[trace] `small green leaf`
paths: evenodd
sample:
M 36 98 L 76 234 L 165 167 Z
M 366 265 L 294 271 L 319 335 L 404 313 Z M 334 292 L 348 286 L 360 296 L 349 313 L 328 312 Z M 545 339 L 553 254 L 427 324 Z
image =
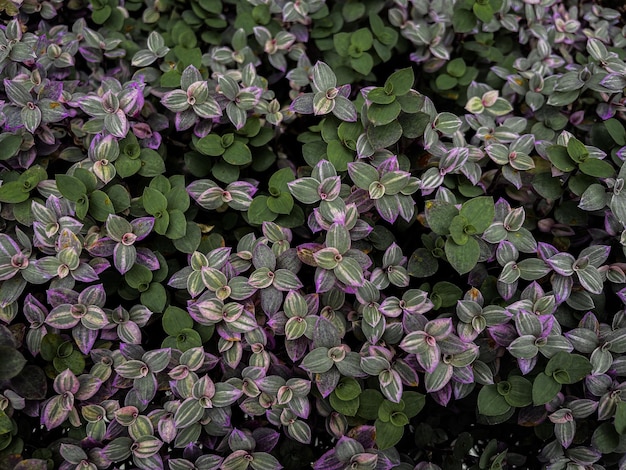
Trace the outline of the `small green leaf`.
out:
M 571 159 L 579 163 L 583 162 L 589 156 L 589 152 L 583 143 L 577 139 L 573 137 L 571 137 L 568 142 L 567 147 L 567 152 Z
M 445 91 L 450 90 L 454 88 L 458 85 L 458 79 L 445 73 L 441 73 L 443 74 L 438 75 L 435 81 L 435 85 L 441 90 Z
M 162 320 L 162 326 L 164 331 L 171 336 L 177 336 L 182 330 L 186 328 L 188 329 L 193 327 L 194 322 L 190 315 L 183 309 L 173 306 L 169 306 L 163 315 Z
M 2 361 L 0 361 L 0 380 L 6 380 L 17 376 L 23 369 L 27 362 L 23 355 L 19 351 L 12 347 L 8 346 L 0 346 L 0 357 L 2 357 Z
M 452 204 L 447 202 L 435 200 L 430 200 L 426 202 L 426 209 L 425 214 L 428 225 L 432 231 L 440 235 L 446 235 L 449 233 L 450 225 L 455 217 L 459 214 L 459 210 Z
M 533 383 L 532 394 L 533 405 L 538 406 L 547 403 L 554 398 L 561 389 L 561 385 L 550 376 L 543 372 L 540 372 L 536 377 Z
M 408 67 L 397 71 L 391 74 L 388 78 L 385 83 L 385 89 L 391 88 L 393 95 L 397 96 L 401 96 L 407 94 L 413 85 L 415 80 L 414 73 L 412 67 Z
M 269 208 L 267 203 L 269 198 L 268 196 L 261 195 L 254 198 L 251 203 L 247 213 L 248 220 L 251 224 L 260 225 L 266 221 L 272 221 L 276 219 L 277 213 L 274 212 Z
M 547 154 L 548 158 L 553 165 L 558 169 L 564 172 L 568 172 L 572 171 L 576 168 L 576 164 L 569 155 L 566 147 L 558 145 L 552 145 L 547 150 Z
M 333 408 L 337 411 L 341 413 L 346 416 L 356 416 L 360 404 L 360 400 L 358 396 L 355 398 L 348 400 L 343 400 L 338 397 L 334 391 L 330 396 L 330 403 Z
M 621 435 L 626 434 L 626 402 L 620 400 L 617 404 L 615 414 L 615 428 L 617 432 Z
M 234 141 L 225 151 L 222 156 L 225 161 L 230 164 L 235 165 L 245 165 L 252 162 L 252 154 L 248 146 L 243 143 L 239 141 Z
M 498 416 L 507 412 L 510 408 L 510 406 L 502 395 L 499 393 L 496 385 L 492 384 L 493 385 L 486 385 L 482 387 L 478 395 L 478 410 L 480 414 L 487 416 Z
M 89 213 L 97 220 L 102 222 L 106 221 L 108 216 L 115 213 L 114 207 L 112 202 L 108 195 L 102 191 L 98 190 L 94 190 L 89 197 Z
M 273 213 L 278 214 L 289 214 L 294 206 L 294 201 L 292 196 L 287 192 L 282 192 L 277 196 L 269 196 L 266 202 L 267 206 Z
M 404 426 L 396 426 L 391 421 L 387 422 L 384 422 L 379 419 L 375 420 L 376 440 L 376 444 L 380 450 L 384 450 L 394 446 L 401 440 L 404 433 Z
M 612 118 L 605 121 L 604 124 L 607 130 L 612 138 L 617 144 L 622 146 L 626 145 L 626 131 L 624 127 L 620 121 L 614 118 Z
M 481 197 L 477 197 L 469 200 L 463 204 L 460 210 L 460 215 L 466 218 L 469 223 L 475 228 L 477 234 L 483 233 L 491 224 L 495 216 L 495 208 L 493 198 L 485 196 Z
M 25 189 L 22 183 L 18 181 L 14 181 L 5 183 L 0 186 L 0 202 L 9 203 L 20 203 L 25 201 L 29 199 L 30 193 L 27 189 Z
M 595 158 L 588 158 L 579 165 L 579 170 L 590 176 L 601 178 L 609 178 L 615 176 L 615 170 L 613 166 L 609 162 Z
M 489 23 L 493 19 L 494 13 L 492 7 L 488 4 L 482 4 L 476 1 L 472 8 L 475 15 L 479 19 L 485 23 Z
M 74 202 L 78 200 L 87 193 L 87 188 L 81 180 L 75 177 L 64 174 L 57 174 L 55 177 L 57 188 L 62 195 L 67 199 Z
M 477 22 L 476 17 L 471 11 L 463 8 L 455 8 L 453 15 L 452 20 L 454 31 L 457 33 L 468 33 L 472 31 L 476 26 Z
M 467 66 L 462 58 L 458 57 L 448 62 L 446 66 L 446 70 L 450 76 L 454 77 L 459 78 L 464 76 L 467 70 Z
M 459 274 L 465 274 L 472 270 L 476 265 L 480 257 L 480 247 L 475 238 L 470 237 L 465 245 L 458 245 L 450 238 L 446 240 L 445 251 L 448 261 Z
M 368 107 L 367 116 L 371 123 L 375 126 L 379 126 L 388 124 L 397 119 L 401 111 L 400 105 L 397 101 L 393 101 L 388 104 L 372 104 Z

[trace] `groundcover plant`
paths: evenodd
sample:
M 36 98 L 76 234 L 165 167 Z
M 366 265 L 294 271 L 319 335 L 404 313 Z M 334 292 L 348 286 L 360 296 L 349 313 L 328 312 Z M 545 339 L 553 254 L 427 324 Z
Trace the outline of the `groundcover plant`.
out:
M 626 469 L 626 129 L 626 8 L 617 0 L 0 0 L 0 470 L 96 469 L 197 470 L 343 470 Z

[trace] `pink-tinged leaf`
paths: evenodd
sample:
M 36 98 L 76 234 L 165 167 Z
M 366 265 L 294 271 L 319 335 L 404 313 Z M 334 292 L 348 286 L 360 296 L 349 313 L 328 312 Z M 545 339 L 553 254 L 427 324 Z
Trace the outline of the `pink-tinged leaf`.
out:
M 77 269 L 73 270 L 71 274 L 74 279 L 80 282 L 89 283 L 94 282 L 99 280 L 97 272 L 88 264 L 82 263 Z
M 333 368 L 327 372 L 319 374 L 315 374 L 315 382 L 321 394 L 324 398 L 328 397 L 337 386 L 341 375 L 337 369 Z
M 119 243 L 115 246 L 114 255 L 114 264 L 116 268 L 120 273 L 120 274 L 124 274 L 130 270 L 134 264 L 136 260 L 136 248 L 132 245 L 126 245 Z
M 191 109 L 187 109 L 187 110 L 177 113 L 175 117 L 175 127 L 178 132 L 183 131 L 188 129 L 194 126 L 198 120 L 198 117 L 195 112 Z
M 152 230 L 154 225 L 155 221 L 154 217 L 141 217 L 135 219 L 131 221 L 132 231 L 137 237 L 135 241 L 140 241 L 147 237 Z
M 442 389 L 449 382 L 452 377 L 453 373 L 453 369 L 452 365 L 439 362 L 435 368 L 430 372 L 427 371 L 425 375 L 425 385 L 426 389 L 429 393 L 438 391 Z
M 442 319 L 436 319 L 428 322 L 424 329 L 426 333 L 434 338 L 438 341 L 447 338 L 451 334 L 453 330 L 453 326 L 452 322 L 450 318 L 444 318 Z
M 124 342 L 130 344 L 141 344 L 142 337 L 141 330 L 135 322 L 129 321 L 123 324 L 122 324 L 117 327 L 117 333 L 120 339 Z
M 78 377 L 78 381 L 80 382 L 80 387 L 78 391 L 75 395 L 75 398 L 82 401 L 87 400 L 94 396 L 98 391 L 102 384 L 102 380 L 99 378 L 88 374 L 84 374 Z
M 392 369 L 382 371 L 379 375 L 379 379 L 382 393 L 384 394 L 387 399 L 395 403 L 399 403 L 402 396 L 403 387 L 400 375 Z
M 96 306 L 102 308 L 105 306 L 106 300 L 106 294 L 104 288 L 102 284 L 97 284 L 99 285 L 90 286 L 84 289 L 80 294 L 76 303 L 80 303 L 85 305 L 89 305 Z
M 27 320 L 32 323 L 40 323 L 44 321 L 48 313 L 47 308 L 36 298 L 32 294 L 28 294 L 24 302 L 23 312 Z
M 104 118 L 104 125 L 107 130 L 116 137 L 123 139 L 127 134 L 130 128 L 128 120 L 123 110 L 119 109 L 114 113 L 107 113 Z
M 146 267 L 147 268 L 152 271 L 158 270 L 160 267 L 160 263 L 157 257 L 149 248 L 145 247 L 136 247 L 136 263 Z
M 116 241 L 108 237 L 102 237 L 92 244 L 88 246 L 85 246 L 86 250 L 93 256 L 100 257 L 108 257 L 113 255 L 114 249 L 117 243 Z
M 54 390 L 60 395 L 62 395 L 66 392 L 70 392 L 74 395 L 79 389 L 80 383 L 74 374 L 68 369 L 60 373 L 55 379 L 53 385 Z
M 62 329 L 68 329 L 72 328 L 78 324 L 81 319 L 72 315 L 72 305 L 68 304 L 62 304 L 53 309 L 45 320 L 46 324 L 55 328 Z
M 417 354 L 417 359 L 420 365 L 428 372 L 432 372 L 436 368 L 440 361 L 441 357 L 441 353 L 439 348 L 437 344 L 430 345 L 423 351 Z
M 66 420 L 69 414 L 70 410 L 66 409 L 64 404 L 63 397 L 58 395 L 50 399 L 45 405 L 41 417 L 41 423 L 45 426 L 48 431 L 59 426 L 61 424 Z
M 47 303 L 54 308 L 55 308 L 63 304 L 75 304 L 79 303 L 79 294 L 71 289 L 61 288 L 54 289 L 49 289 L 47 292 Z
M 160 419 L 157 424 L 159 435 L 164 442 L 169 443 L 173 441 L 176 437 L 177 431 L 173 417 L 166 417 Z
M 72 332 L 72 336 L 80 350 L 84 354 L 89 354 L 95 343 L 97 339 L 99 331 L 97 330 L 89 329 L 85 327 L 80 323 L 73 328 Z
M 300 95 L 295 98 L 290 107 L 290 110 L 296 113 L 305 114 L 314 114 L 313 100 L 314 94 L 312 93 L 306 93 Z
M 176 411 L 174 417 L 174 423 L 177 429 L 184 429 L 199 421 L 204 413 L 204 409 L 196 398 L 190 397 L 181 404 Z

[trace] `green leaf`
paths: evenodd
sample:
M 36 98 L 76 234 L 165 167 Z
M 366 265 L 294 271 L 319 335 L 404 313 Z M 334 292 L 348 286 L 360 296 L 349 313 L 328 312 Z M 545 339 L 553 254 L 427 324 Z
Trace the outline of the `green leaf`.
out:
M 293 172 L 290 168 L 283 168 L 273 173 L 269 180 L 268 185 L 271 188 L 275 188 L 282 192 L 284 191 L 288 191 L 288 183 L 292 182 L 295 178 Z
M 567 147 L 567 152 L 571 159 L 579 163 L 583 162 L 589 155 L 589 151 L 588 151 L 583 143 L 577 139 L 573 137 L 571 137 L 568 142 Z
M 422 278 L 429 277 L 435 274 L 438 269 L 438 261 L 426 248 L 417 248 L 409 259 L 407 267 L 408 274 L 413 277 Z
M 64 174 L 57 174 L 55 177 L 57 188 L 62 195 L 67 199 L 75 202 L 87 193 L 87 188 L 81 180 L 75 177 Z
M 441 235 L 445 235 L 449 233 L 449 228 L 452 221 L 459 213 L 458 209 L 452 204 L 444 201 L 432 200 L 426 201 L 426 220 L 431 230 L 436 233 Z
M 341 413 L 346 416 L 356 416 L 360 404 L 360 400 L 358 396 L 355 398 L 347 400 L 343 400 L 338 397 L 334 391 L 330 396 L 330 403 L 333 408 L 337 411 Z
M 407 94 L 413 85 L 415 80 L 413 68 L 411 67 L 407 67 L 391 74 L 387 79 L 384 86 L 385 90 L 390 90 L 393 95 L 400 96 Z
M 197 223 L 191 221 L 187 221 L 186 225 L 185 236 L 181 238 L 172 240 L 176 249 L 184 253 L 188 254 L 192 253 L 197 249 L 200 244 L 202 236 L 201 230 Z
M 472 8 L 475 15 L 479 19 L 485 23 L 489 23 L 493 19 L 494 13 L 492 7 L 488 4 L 482 4 L 476 1 Z
M 477 234 L 483 233 L 491 224 L 495 216 L 495 208 L 493 198 L 485 196 L 481 197 L 477 197 L 469 200 L 463 204 L 460 210 L 460 215 L 464 216 L 475 229 Z
M 260 225 L 266 221 L 271 221 L 276 220 L 277 214 L 270 209 L 267 204 L 269 197 L 261 195 L 254 198 L 251 203 L 247 213 L 248 221 L 252 224 L 256 225 Z
M 435 81 L 435 84 L 439 89 L 444 91 L 454 89 L 458 84 L 458 79 L 445 73 L 441 73 L 443 74 L 438 75 Z
M 142 201 L 144 208 L 148 214 L 158 217 L 167 210 L 167 198 L 159 191 L 150 187 L 145 187 L 143 193 Z
M 540 372 L 536 377 L 533 383 L 532 394 L 533 405 L 538 406 L 547 403 L 555 397 L 561 389 L 561 385 L 550 376 L 543 372 Z
M 607 130 L 612 138 L 617 144 L 622 146 L 626 145 L 626 131 L 624 127 L 620 121 L 614 118 L 612 118 L 605 121 L 604 124 Z M 4 144 L 4 141 L 1 142 Z
M 378 390 L 372 389 L 365 389 L 360 396 L 360 403 L 357 415 L 368 420 L 373 420 L 377 418 L 379 409 L 384 400 L 383 395 Z
M 450 234 L 452 238 L 457 245 L 464 245 L 469 241 L 469 236 L 465 231 L 465 229 L 469 223 L 467 219 L 461 215 L 453 217 L 450 227 Z
M 372 104 L 368 107 L 367 116 L 371 123 L 375 126 L 379 126 L 388 124 L 397 119 L 401 111 L 400 105 L 397 101 L 393 101 L 388 104 Z
M 371 71 L 374 65 L 374 62 L 372 57 L 369 53 L 365 52 L 359 57 L 350 59 L 350 64 L 354 70 L 363 75 L 368 75 Z
M 176 336 L 184 329 L 188 329 L 193 327 L 194 321 L 186 311 L 180 308 L 173 306 L 169 306 L 163 315 L 162 320 L 162 326 L 164 331 L 171 336 Z
M 591 439 L 591 443 L 593 447 L 604 454 L 609 454 L 615 451 L 620 441 L 620 436 L 616 429 L 618 425 L 614 425 L 608 422 L 606 422 L 599 425 L 594 432 Z M 618 405 L 625 402 L 619 402 Z M 617 423 L 617 416 L 616 421 Z
M 375 104 L 380 104 L 382 105 L 389 104 L 395 101 L 395 96 L 391 93 L 386 93 L 384 88 L 378 87 L 369 91 L 367 98 L 370 101 Z
M 453 15 L 452 20 L 454 31 L 457 33 L 469 33 L 475 28 L 477 23 L 476 16 L 469 10 L 461 8 L 455 8 Z
M 564 172 L 568 172 L 572 171 L 576 168 L 576 164 L 569 155 L 566 147 L 558 145 L 554 145 L 547 148 L 547 154 L 548 158 L 553 165 L 558 169 Z
M 509 376 L 508 381 L 510 385 L 510 389 L 508 393 L 504 398 L 509 405 L 519 408 L 530 405 L 532 402 L 532 383 L 528 380 L 519 376 Z
M 327 146 L 327 156 L 328 160 L 332 163 L 336 170 L 340 172 L 347 170 L 347 165 L 354 160 L 354 152 L 347 148 L 338 140 L 331 140 Z
M 588 359 L 581 355 L 568 353 L 561 351 L 556 354 L 551 358 L 546 366 L 545 373 L 548 375 L 552 376 L 559 382 L 563 384 L 572 384 L 580 381 L 586 377 L 592 370 L 592 366 Z M 562 374 L 557 376 L 560 371 L 567 372 L 567 375 Z
M 278 214 L 289 214 L 294 206 L 294 201 L 292 196 L 287 192 L 281 192 L 281 194 L 277 196 L 269 196 L 266 202 L 267 206 L 273 213 Z
M 186 218 L 183 212 L 179 210 L 175 209 L 165 213 L 169 214 L 169 221 L 165 235 L 168 238 L 172 240 L 180 239 L 186 235 L 186 230 L 187 226 L 186 222 Z
M 480 247 L 475 238 L 470 237 L 465 245 L 458 245 L 450 238 L 446 240 L 445 251 L 448 261 L 459 274 L 465 274 L 472 270 L 476 265 L 480 257 Z
M 626 402 L 620 400 L 617 404 L 615 414 L 615 428 L 617 432 L 621 435 L 626 434 Z
M 0 357 L 2 357 L 2 361 L 0 361 L 0 380 L 6 380 L 17 376 L 23 369 L 27 362 L 23 355 L 19 351 L 12 347 L 8 346 L 0 346 Z
M 390 146 L 396 143 L 402 136 L 402 126 L 396 121 L 395 121 L 383 126 L 368 126 L 366 132 L 367 138 L 371 146 L 375 149 L 382 149 Z
M 615 170 L 613 166 L 609 162 L 595 158 L 588 158 L 579 165 L 579 170 L 590 176 L 601 178 L 609 178 L 615 176 Z
M 478 395 L 478 400 L 477 404 L 479 413 L 486 416 L 498 416 L 507 412 L 510 408 L 510 406 L 502 395 L 498 391 L 497 385 L 492 384 L 490 385 L 486 385 L 482 387 Z
M 211 133 L 200 139 L 195 143 L 195 147 L 197 151 L 205 155 L 212 156 L 221 156 L 225 150 L 222 144 L 222 140 L 219 135 Z
M 18 181 L 14 181 L 5 183 L 0 186 L 0 202 L 9 203 L 18 203 L 23 202 L 29 199 L 30 194 L 29 190 L 25 189 L 22 183 Z
M 376 439 L 376 444 L 380 450 L 384 450 L 394 446 L 402 439 L 404 432 L 404 426 L 397 426 L 391 422 L 384 422 L 378 419 L 375 421 Z
M 163 159 L 159 153 L 152 149 L 145 148 L 141 150 L 140 158 L 141 162 L 141 167 L 137 174 L 146 177 L 153 177 L 157 176 L 161 174 L 165 171 L 165 164 Z
M 402 397 L 402 401 L 405 403 L 405 407 L 403 411 L 405 415 L 409 418 L 416 416 L 424 407 L 426 398 L 423 394 L 416 392 L 408 391 L 403 393 Z
M 180 330 L 176 337 L 176 348 L 184 352 L 190 349 L 202 346 L 202 340 L 199 333 L 193 329 L 189 328 L 185 328 Z
M 102 222 L 106 221 L 108 215 L 115 213 L 114 207 L 112 202 L 108 195 L 102 191 L 98 190 L 94 190 L 89 197 L 89 213 L 97 220 Z
M 447 63 L 446 70 L 450 76 L 458 78 L 463 77 L 467 71 L 467 67 L 463 59 L 459 57 L 454 59 Z
M 234 141 L 232 145 L 227 148 L 222 156 L 225 161 L 233 165 L 245 165 L 252 162 L 252 154 L 248 146 L 243 143 L 239 141 Z
M 0 145 L 3 150 L 1 155 L 0 160 L 5 160 L 10 158 L 17 154 L 22 144 L 23 140 L 22 136 L 6 133 L 0 134 Z
M 361 393 L 361 387 L 357 381 L 353 378 L 347 377 L 343 377 L 338 384 L 333 393 L 335 393 L 339 399 L 345 401 L 354 399 L 358 397 Z

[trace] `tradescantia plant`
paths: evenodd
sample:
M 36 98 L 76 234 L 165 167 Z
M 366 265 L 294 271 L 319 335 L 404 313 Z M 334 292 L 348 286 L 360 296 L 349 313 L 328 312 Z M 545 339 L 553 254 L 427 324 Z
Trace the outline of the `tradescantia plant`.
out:
M 27 1 L 0 1 L 0 465 L 1 469 L 300 470 L 435 470 L 521 468 L 616 470 L 626 468 L 626 107 L 626 26 L 623 5 L 610 0 L 353 0 Z

